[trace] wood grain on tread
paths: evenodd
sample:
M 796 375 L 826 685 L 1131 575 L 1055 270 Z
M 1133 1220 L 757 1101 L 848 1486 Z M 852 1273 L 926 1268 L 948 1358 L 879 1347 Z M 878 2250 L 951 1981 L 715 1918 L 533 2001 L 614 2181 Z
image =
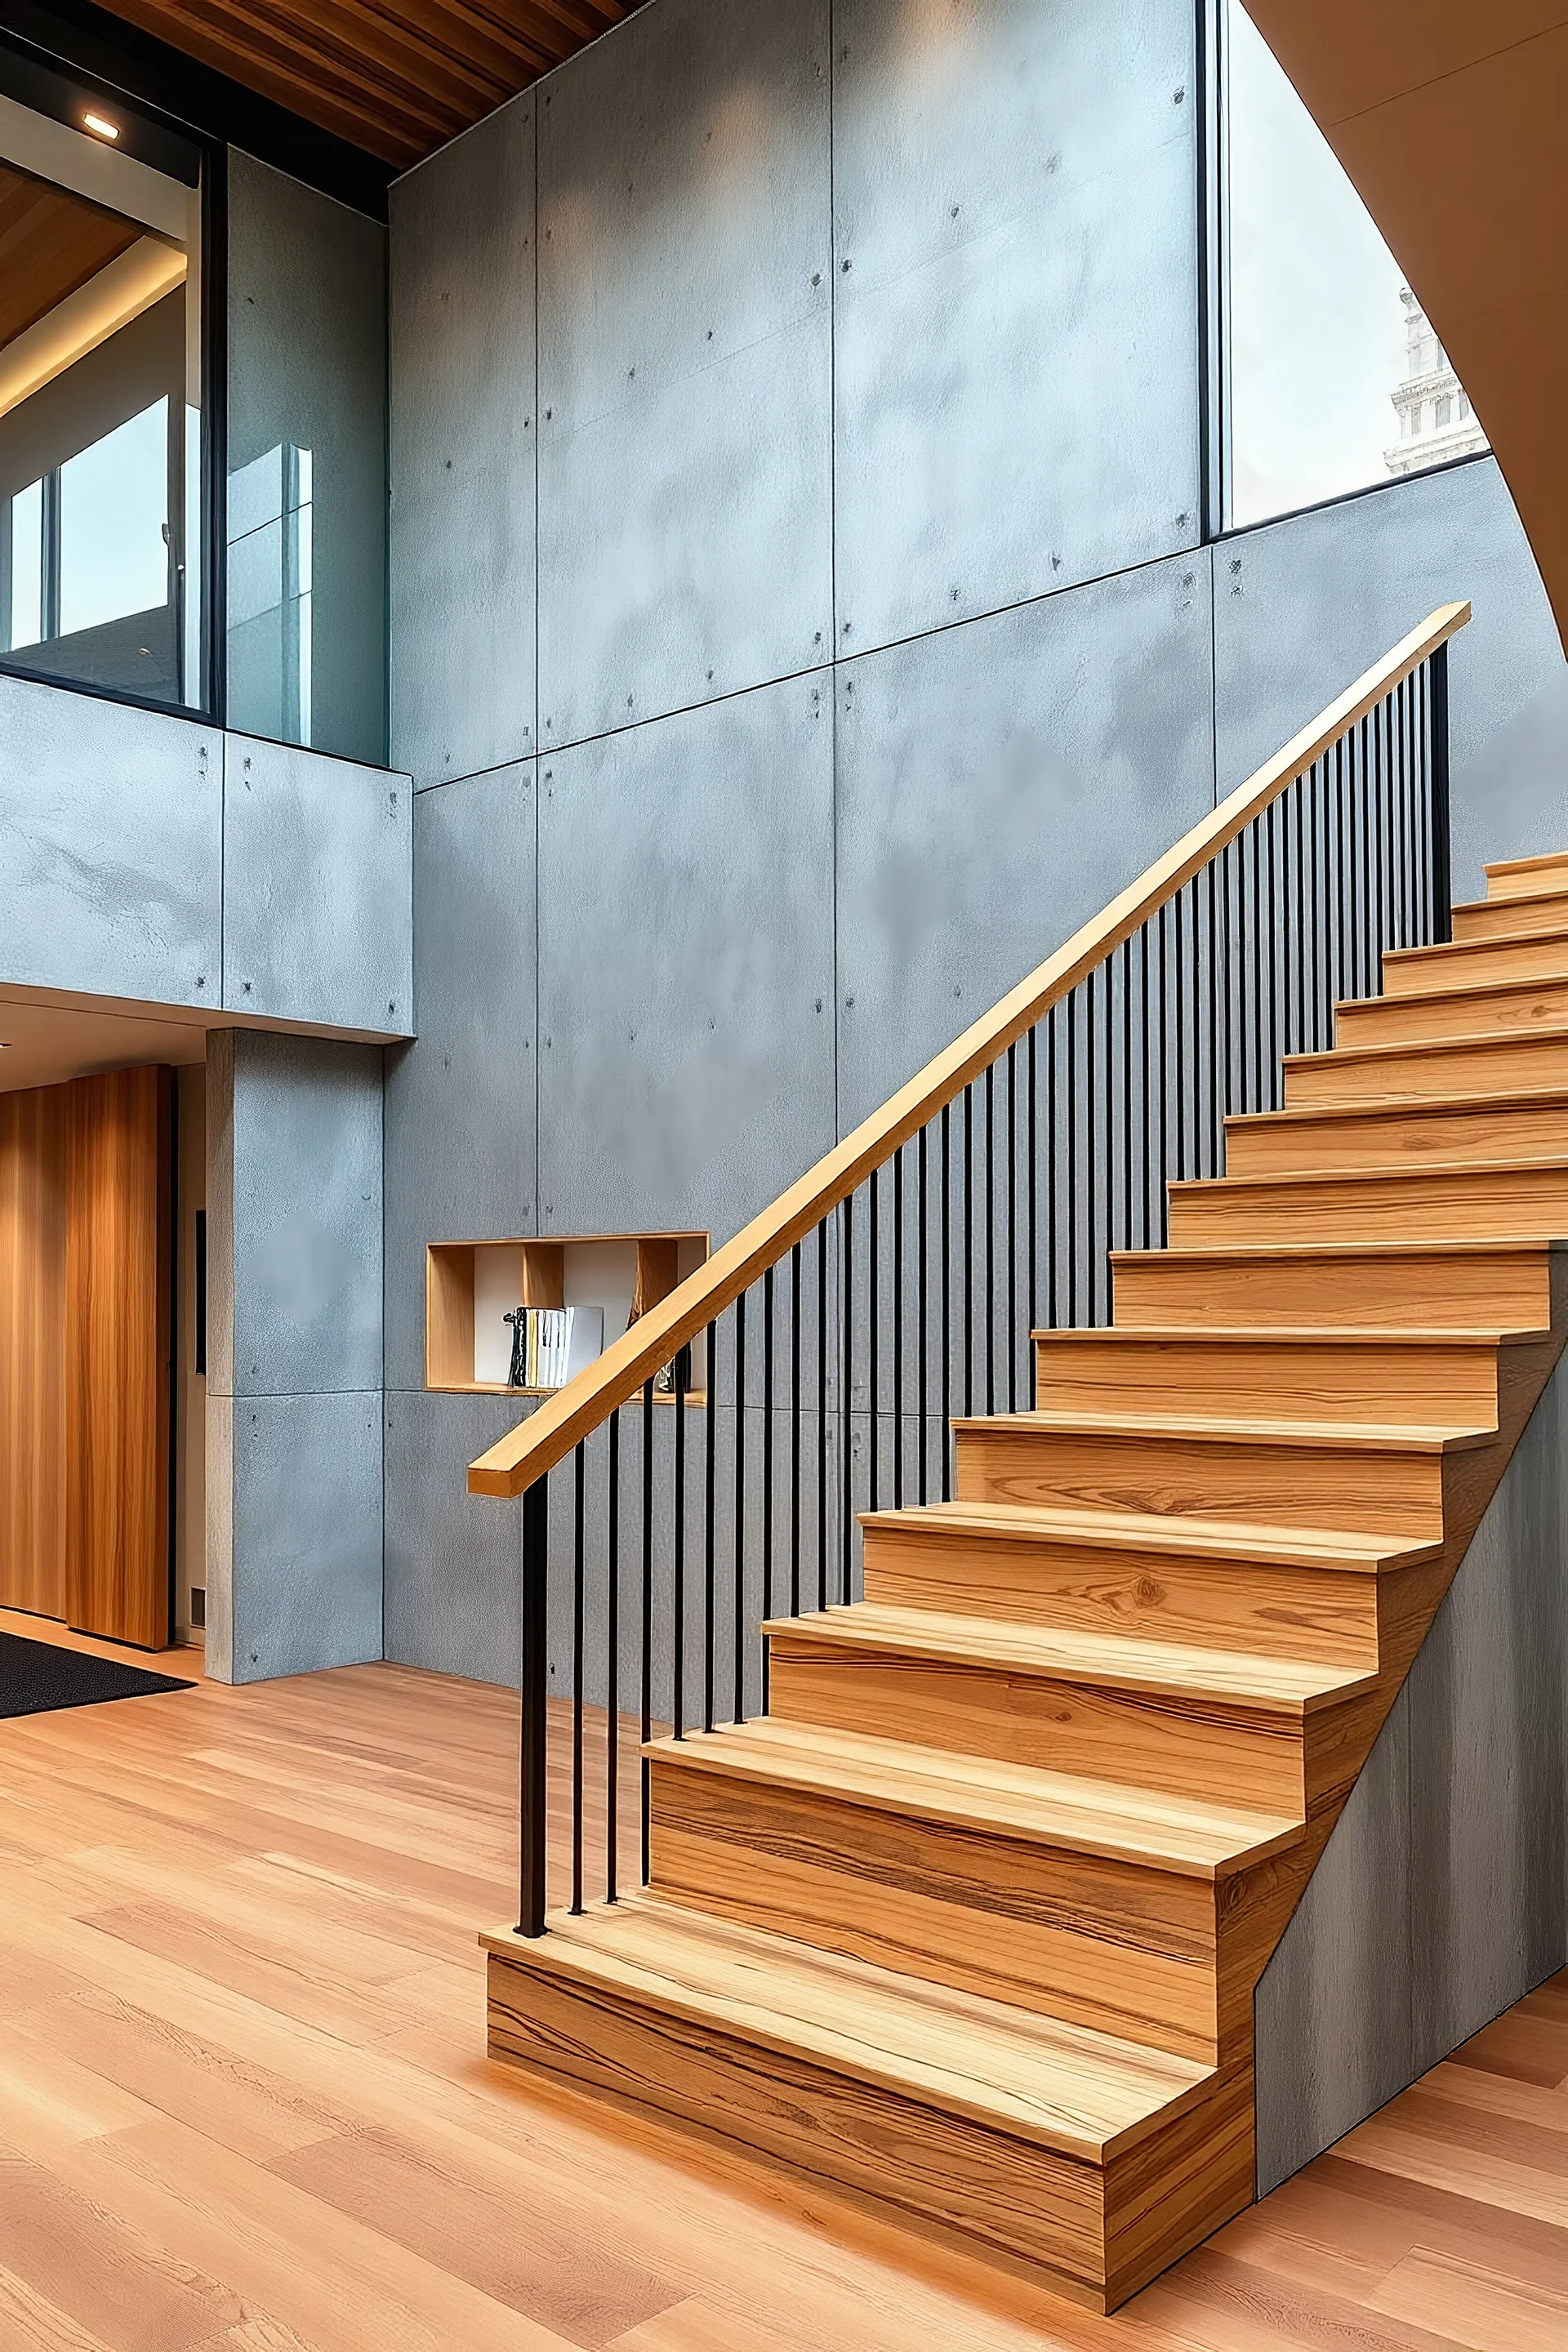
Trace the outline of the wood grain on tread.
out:
M 1371 1322 L 1432 1334 L 1474 1328 L 1490 1319 L 1500 1331 L 1549 1331 L 1560 1311 L 1568 1310 L 1568 1251 L 1550 1244 L 1517 1240 L 1491 1243 L 1280 1244 L 1118 1253 L 1111 1258 L 1118 1328 L 1291 1328 L 1314 1318 L 1321 1328 L 1353 1328 Z
M 1510 1165 L 1534 1160 L 1568 1166 L 1568 1091 L 1546 1090 L 1535 1095 L 1281 1110 L 1227 1119 L 1226 1136 L 1226 1174 L 1240 1178 L 1259 1173 L 1414 1168 L 1436 1162 L 1446 1167 Z
M 1431 1101 L 1449 1097 L 1505 1099 L 1568 1089 L 1568 1020 L 1521 1030 L 1499 1027 L 1478 1035 L 1468 1034 L 1338 1045 L 1334 1052 L 1287 1059 L 1285 1107 L 1289 1109 Z

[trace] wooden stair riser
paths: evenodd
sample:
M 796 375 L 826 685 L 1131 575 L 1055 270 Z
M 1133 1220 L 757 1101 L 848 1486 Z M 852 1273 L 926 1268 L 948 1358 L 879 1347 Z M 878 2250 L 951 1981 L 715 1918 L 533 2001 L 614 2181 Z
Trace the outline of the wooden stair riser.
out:
M 1543 897 L 1503 898 L 1455 907 L 1453 913 L 1453 941 L 1458 945 L 1537 938 L 1562 938 L 1568 934 L 1568 922 L 1562 897 L 1554 894 Z
M 654 1749 L 651 1765 L 650 1885 L 667 1900 L 1189 2058 L 1213 2060 L 1217 2053 L 1216 1890 L 1213 1880 L 893 1812 L 791 1786 L 671 1766 Z
M 1066 1507 L 1158 1512 L 1251 1522 L 1387 1534 L 1407 1544 L 1441 1538 L 1442 1458 L 1433 1454 L 1340 1443 L 1298 1446 L 1248 1436 L 1228 1440 L 1147 1433 L 1133 1439 L 1088 1431 L 1032 1431 L 1025 1423 L 964 1424 L 957 1433 L 957 1492 L 960 1499 Z
M 1226 1121 L 1226 1174 L 1240 1179 L 1254 1175 L 1419 1167 L 1423 1162 L 1456 1168 L 1531 1160 L 1560 1161 L 1568 1173 L 1568 1104 L 1552 1098 L 1535 1105 L 1517 1101 L 1489 1109 L 1397 1107 L 1361 1115 L 1331 1110 L 1295 1114 L 1265 1114 Z
M 867 1600 L 947 1613 L 980 1615 L 1047 1628 L 1219 1648 L 1365 1670 L 1378 1659 L 1376 1576 L 1369 1571 L 1282 1566 L 1265 1561 L 1190 1559 L 1170 1552 L 1100 1549 L 1090 1545 L 1047 1544 L 868 1527 L 865 1535 L 865 1590 Z
M 1489 903 L 1555 893 L 1564 898 L 1564 929 L 1568 930 L 1568 856 L 1553 853 L 1519 860 L 1489 861 L 1484 866 Z
M 1335 1043 L 1352 1048 L 1443 1041 L 1498 1032 L 1521 1034 L 1568 1027 L 1568 975 L 1523 981 L 1490 987 L 1475 987 L 1463 992 L 1441 991 L 1426 995 L 1405 994 L 1348 1002 L 1335 1009 Z
M 1244 2065 L 1229 2069 L 1208 2101 L 1186 2107 L 1135 2145 L 1096 2164 L 1059 2153 L 921 2097 L 827 2066 L 571 1973 L 548 1937 L 488 1957 L 489 2054 L 655 2110 L 681 2124 L 756 2150 L 867 2199 L 899 2221 L 1015 2263 L 1091 2311 L 1110 2309 L 1251 2199 L 1253 2084 Z
M 1227 1414 L 1387 1425 L 1484 1424 L 1496 1417 L 1497 1349 L 1423 1337 L 1419 1344 L 1380 1346 L 1376 1341 L 1237 1340 L 1220 1342 L 1119 1332 L 1103 1335 L 1052 1333 L 1037 1340 L 1036 1406 L 1051 1413 L 1187 1411 L 1205 1418 Z
M 1289 1059 L 1285 1066 L 1287 1108 L 1358 1108 L 1367 1104 L 1436 1103 L 1446 1099 L 1494 1096 L 1504 1097 L 1556 1088 L 1568 1090 L 1568 1027 L 1523 1036 L 1506 1032 L 1484 1040 L 1465 1040 L 1438 1051 L 1428 1046 L 1384 1047 L 1364 1058 L 1340 1053 Z
M 1394 1250 L 1384 1256 L 1357 1255 L 1236 1255 L 1179 1251 L 1118 1254 L 1112 1262 L 1115 1321 L 1118 1329 L 1292 1328 L 1407 1328 L 1435 1335 L 1447 1329 L 1537 1330 L 1551 1328 L 1560 1257 L 1545 1247 L 1529 1252 L 1475 1249 L 1418 1255 Z
M 771 1638 L 769 1715 L 783 1720 L 863 1733 L 1077 1776 L 1152 1788 L 1282 1814 L 1304 1807 L 1306 1728 L 1301 1714 L 1138 1688 L 1117 1688 L 957 1661 L 813 1642 L 808 1632 Z
M 1383 963 L 1384 995 L 1394 998 L 1408 993 L 1460 992 L 1498 984 L 1519 984 L 1538 979 L 1560 980 L 1568 977 L 1568 935 L 1478 943 L 1458 953 L 1447 945 L 1386 952 Z
M 1173 1184 L 1170 1193 L 1170 1239 L 1176 1248 L 1280 1242 L 1301 1245 L 1316 1237 L 1352 1241 L 1542 1240 L 1568 1233 L 1568 1167 L 1545 1163 L 1509 1169 L 1404 1170 L 1391 1179 L 1370 1171 L 1258 1182 L 1230 1177 L 1215 1182 Z

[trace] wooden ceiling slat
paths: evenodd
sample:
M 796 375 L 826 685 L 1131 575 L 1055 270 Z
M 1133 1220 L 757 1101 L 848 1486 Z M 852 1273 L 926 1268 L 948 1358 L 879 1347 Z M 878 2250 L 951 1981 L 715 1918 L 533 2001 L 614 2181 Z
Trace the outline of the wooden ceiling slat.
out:
M 142 232 L 137 226 L 50 184 L 39 182 L 6 164 L 0 164 L 0 349 L 37 322 L 136 242 Z
M 631 13 L 641 0 L 106 0 L 110 12 L 387 163 L 405 168 L 472 124 Z

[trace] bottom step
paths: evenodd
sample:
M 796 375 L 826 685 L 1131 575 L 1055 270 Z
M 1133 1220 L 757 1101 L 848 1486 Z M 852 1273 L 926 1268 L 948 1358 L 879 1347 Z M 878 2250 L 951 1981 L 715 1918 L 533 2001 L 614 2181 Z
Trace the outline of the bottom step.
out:
M 1225 2078 L 1203 2065 L 640 1896 L 575 1917 L 557 1916 L 543 1938 L 489 1934 L 489 2051 L 738 2139 L 805 2172 L 868 2196 L 973 2251 L 1007 2256 L 1090 2308 L 1110 2309 L 1247 2203 L 1252 2192 L 1252 2081 L 1244 2071 Z

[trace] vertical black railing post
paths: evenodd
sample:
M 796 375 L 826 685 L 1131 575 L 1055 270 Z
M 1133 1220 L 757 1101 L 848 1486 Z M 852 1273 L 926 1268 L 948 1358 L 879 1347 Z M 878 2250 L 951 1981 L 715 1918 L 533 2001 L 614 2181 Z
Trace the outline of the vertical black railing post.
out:
M 536 1938 L 545 1933 L 548 1741 L 547 1688 L 548 1476 L 538 1478 L 523 1496 L 521 1539 L 521 1815 L 519 1935 Z
M 584 1782 L 584 1702 L 585 1585 L 585 1440 L 576 1446 L 574 1460 L 573 1686 L 572 1697 L 572 1776 L 573 1811 L 571 1914 L 577 1916 L 583 1910 Z
M 1434 944 L 1449 943 L 1452 938 L 1452 904 L 1449 794 L 1449 722 L 1447 645 L 1439 646 L 1430 657 L 1431 762 L 1431 806 L 1432 940 Z
M 652 1734 L 652 1617 L 654 1488 L 653 1447 L 655 1382 L 651 1376 L 645 1383 L 642 1394 L 643 1423 L 641 1608 L 641 1691 L 640 1728 L 644 1750 Z M 639 1758 L 639 1799 L 641 1849 L 640 1875 L 644 1885 L 649 1878 L 649 1768 L 646 1753 Z
M 611 1412 L 608 1425 L 608 1470 L 606 1659 L 607 1703 L 606 1810 L 606 1900 L 614 1904 L 617 1898 L 618 1786 L 620 1725 L 619 1651 L 619 1411 Z

